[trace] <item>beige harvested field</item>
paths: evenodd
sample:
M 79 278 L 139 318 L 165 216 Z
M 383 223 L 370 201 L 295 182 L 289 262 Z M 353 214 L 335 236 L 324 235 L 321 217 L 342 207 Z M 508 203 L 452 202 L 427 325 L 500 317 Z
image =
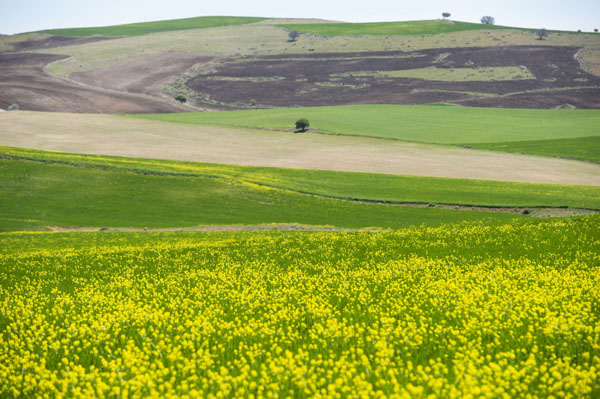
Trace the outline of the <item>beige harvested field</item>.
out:
M 96 154 L 262 166 L 368 172 L 390 174 L 478 179 L 507 181 L 591 185 L 600 185 L 600 165 L 575 161 L 459 148 L 455 147 L 428 145 L 367 138 L 325 135 L 316 133 L 295 134 L 291 132 L 260 130 L 247 130 L 221 127 L 175 124 L 107 115 L 44 113 L 18 111 L 0 113 L 0 145 L 26 147 L 75 153 Z

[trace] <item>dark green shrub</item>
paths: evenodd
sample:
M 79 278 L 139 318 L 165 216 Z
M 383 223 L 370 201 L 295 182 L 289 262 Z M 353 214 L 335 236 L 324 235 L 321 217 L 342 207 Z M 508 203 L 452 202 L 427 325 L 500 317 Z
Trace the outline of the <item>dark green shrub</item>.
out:
M 309 121 L 307 119 L 303 118 L 299 119 L 298 119 L 295 124 L 297 132 L 298 131 L 305 132 L 306 130 L 310 125 Z

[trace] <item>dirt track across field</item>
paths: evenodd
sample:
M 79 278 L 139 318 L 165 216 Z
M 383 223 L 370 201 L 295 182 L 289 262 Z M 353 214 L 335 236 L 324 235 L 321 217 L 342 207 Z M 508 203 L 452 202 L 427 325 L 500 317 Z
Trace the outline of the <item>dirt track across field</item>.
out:
M 600 165 L 568 160 L 441 146 L 401 142 L 360 137 L 334 136 L 311 133 L 297 134 L 286 132 L 177 124 L 105 115 L 42 113 L 17 111 L 0 113 L 0 145 L 5 145 L 53 150 L 74 153 L 116 155 L 122 156 L 262 166 L 349 171 L 405 175 L 508 181 L 587 185 L 600 186 Z
M 381 103 L 392 104 L 421 104 L 437 102 L 454 102 L 467 105 L 521 108 L 550 108 L 573 105 L 578 108 L 600 108 L 600 78 L 584 71 L 574 57 L 579 47 L 527 46 L 501 47 L 446 48 L 405 52 L 398 51 L 350 53 L 321 53 L 298 55 L 261 56 L 223 61 L 188 81 L 187 86 L 210 99 L 206 103 L 215 106 L 247 107 L 251 105 L 264 106 L 314 106 Z M 435 80 L 435 70 L 459 71 L 464 81 L 449 81 Z M 427 79 L 392 76 L 394 71 L 419 70 Z M 502 75 L 502 67 L 511 67 L 524 72 L 515 79 Z M 497 68 L 497 75 L 485 76 L 486 70 Z
M 122 227 L 77 227 L 49 226 L 50 230 L 62 232 L 77 231 L 85 231 L 89 232 L 102 231 L 131 232 L 208 232 L 231 231 L 330 231 L 334 232 L 351 231 L 385 231 L 388 229 L 382 228 L 349 228 L 326 226 L 320 226 L 296 224 L 266 224 L 264 225 L 216 225 L 185 227 L 163 228 L 144 228 Z M 457 206 L 452 206 L 436 205 L 436 208 L 470 210 L 493 212 L 516 213 L 522 214 L 526 209 L 530 216 L 542 218 L 551 217 L 565 217 L 598 214 L 600 211 L 560 208 L 504 208 Z M 429 205 L 423 204 L 409 204 L 389 205 L 390 206 L 405 206 L 426 207 Z
M 48 63 L 67 58 L 62 55 L 39 54 L 33 53 L 0 53 L 0 108 L 6 109 L 11 103 L 17 103 L 21 109 L 50 111 L 100 113 L 141 113 L 186 112 L 194 109 L 178 104 L 175 100 L 161 97 L 106 89 L 76 83 L 53 77 L 44 72 L 44 68 Z
M 293 224 L 271 224 L 267 225 L 224 225 L 204 226 L 173 228 L 140 228 L 118 227 L 114 228 L 106 227 L 101 228 L 93 227 L 74 227 L 52 226 L 49 228 L 53 231 L 87 231 L 91 232 L 96 231 L 138 232 L 207 232 L 230 231 L 335 231 L 381 231 L 386 229 L 372 228 L 349 228 L 325 226 L 320 226 Z

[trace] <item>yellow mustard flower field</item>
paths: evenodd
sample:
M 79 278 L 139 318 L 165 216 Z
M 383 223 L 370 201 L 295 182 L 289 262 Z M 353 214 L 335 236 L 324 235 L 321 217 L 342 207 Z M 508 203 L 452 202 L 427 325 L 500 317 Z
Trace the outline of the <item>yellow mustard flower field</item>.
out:
M 0 398 L 560 398 L 600 398 L 600 218 L 587 217 L 571 219 L 519 222 L 495 226 L 473 223 L 435 228 L 414 228 L 385 232 L 271 232 L 139 233 L 96 232 L 0 234 Z

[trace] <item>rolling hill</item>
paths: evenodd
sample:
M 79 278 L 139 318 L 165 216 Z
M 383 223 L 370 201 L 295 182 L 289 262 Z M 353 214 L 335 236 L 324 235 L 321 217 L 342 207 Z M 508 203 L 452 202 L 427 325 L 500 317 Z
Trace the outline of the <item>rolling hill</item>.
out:
M 0 38 L 0 109 L 16 103 L 25 110 L 101 113 L 146 113 L 296 106 L 316 106 L 350 104 L 426 104 L 443 102 L 476 107 L 530 108 L 600 108 L 600 58 L 595 35 L 553 31 L 543 43 L 531 30 L 451 21 L 419 21 L 373 24 L 315 23 L 311 20 L 269 19 L 237 17 L 200 17 L 194 18 L 103 27 L 43 31 Z M 323 29 L 324 34 L 303 33 L 294 42 L 287 37 L 290 27 L 306 33 Z M 185 105 L 178 104 L 173 98 L 182 93 L 189 99 Z

